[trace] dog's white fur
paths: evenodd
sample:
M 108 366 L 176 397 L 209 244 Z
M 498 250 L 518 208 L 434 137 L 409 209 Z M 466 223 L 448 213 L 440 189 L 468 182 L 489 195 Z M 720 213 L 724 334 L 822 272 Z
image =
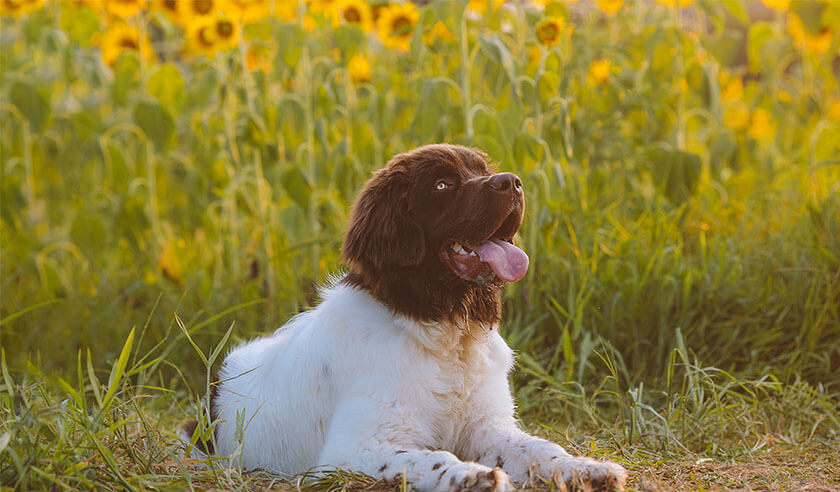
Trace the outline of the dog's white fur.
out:
M 322 293 L 323 301 L 315 308 L 296 317 L 272 335 L 248 342 L 230 351 L 218 376 L 221 382 L 215 403 L 219 420 L 216 443 L 218 456 L 235 456 L 245 469 L 260 468 L 283 474 L 296 474 L 318 468 L 344 468 L 387 480 L 403 475 L 418 490 L 511 490 L 510 479 L 525 483 L 534 475 L 566 482 L 573 476 L 622 486 L 627 473 L 618 465 L 570 455 L 558 445 L 522 432 L 516 423 L 508 376 L 514 358 L 496 326 L 456 326 L 446 323 L 421 323 L 394 313 L 363 290 L 338 283 Z M 237 415 L 240 411 L 245 422 L 241 443 L 237 443 Z

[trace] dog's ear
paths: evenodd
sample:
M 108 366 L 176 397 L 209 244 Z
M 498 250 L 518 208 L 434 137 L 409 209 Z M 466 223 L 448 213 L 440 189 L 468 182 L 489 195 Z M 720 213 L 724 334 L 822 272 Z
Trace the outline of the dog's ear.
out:
M 389 166 L 376 173 L 364 186 L 353 207 L 350 223 L 343 247 L 343 258 L 348 264 L 361 267 L 366 270 L 380 271 L 388 267 L 417 265 L 421 263 L 425 253 L 425 237 L 422 229 L 409 213 L 410 193 L 410 178 L 403 166 Z

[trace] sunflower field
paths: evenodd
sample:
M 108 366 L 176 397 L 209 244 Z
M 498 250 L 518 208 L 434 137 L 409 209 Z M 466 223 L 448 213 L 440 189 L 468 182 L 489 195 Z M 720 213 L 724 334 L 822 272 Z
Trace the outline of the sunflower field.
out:
M 212 374 L 228 345 L 270 331 L 318 300 L 318 288 L 341 271 L 340 247 L 351 203 L 364 181 L 393 155 L 427 143 L 447 142 L 480 147 L 501 170 L 516 172 L 525 183 L 527 212 L 519 243 L 532 259 L 528 276 L 505 289 L 503 333 L 519 357 L 513 381 L 523 424 L 579 453 L 619 461 L 630 470 L 633 490 L 834 489 L 840 486 L 840 60 L 840 2 L 827 0 L 515 0 L 400 2 L 362 0 L 0 0 L 0 444 L 0 486 L 18 489 L 141 488 L 294 488 L 294 482 L 244 470 L 208 470 L 180 457 L 174 429 L 199 413 Z M 308 483 L 315 489 L 374 487 L 368 478 L 340 473 Z

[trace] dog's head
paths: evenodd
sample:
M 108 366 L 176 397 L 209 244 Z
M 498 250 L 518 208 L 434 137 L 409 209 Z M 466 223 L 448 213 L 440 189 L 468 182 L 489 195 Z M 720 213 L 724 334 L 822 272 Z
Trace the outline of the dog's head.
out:
M 520 179 L 512 173 L 490 173 L 485 155 L 477 150 L 459 146 L 439 144 L 426 146 L 396 156 L 367 182 L 355 203 L 343 250 L 344 259 L 351 267 L 350 281 L 367 288 L 379 299 L 398 311 L 422 319 L 441 319 L 454 314 L 465 314 L 489 321 L 498 319 L 498 289 L 506 282 L 518 281 L 528 269 L 528 256 L 511 242 L 522 222 L 524 211 L 524 197 Z

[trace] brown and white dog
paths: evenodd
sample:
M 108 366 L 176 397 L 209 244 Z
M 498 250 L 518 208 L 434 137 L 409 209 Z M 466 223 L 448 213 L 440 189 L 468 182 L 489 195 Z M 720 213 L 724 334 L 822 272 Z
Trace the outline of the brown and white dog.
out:
M 501 285 L 523 278 L 528 268 L 528 256 L 511 242 L 523 221 L 524 199 L 521 180 L 512 173 L 490 173 L 484 153 L 464 147 L 442 144 L 425 146 L 395 157 L 366 183 L 354 207 L 343 250 L 350 272 L 323 292 L 320 305 L 292 319 L 272 335 L 237 346 L 226 356 L 211 403 L 212 415 L 217 420 L 214 443 L 199 443 L 204 450 L 215 444 L 215 453 L 247 468 L 261 468 L 286 475 L 338 467 L 389 481 L 403 476 L 421 491 L 467 490 L 506 491 L 536 475 L 564 484 L 571 490 L 622 490 L 627 472 L 617 464 L 570 456 L 561 446 L 525 433 L 517 425 L 508 378 L 514 356 L 499 333 Z M 195 422 L 186 429 L 192 436 Z

